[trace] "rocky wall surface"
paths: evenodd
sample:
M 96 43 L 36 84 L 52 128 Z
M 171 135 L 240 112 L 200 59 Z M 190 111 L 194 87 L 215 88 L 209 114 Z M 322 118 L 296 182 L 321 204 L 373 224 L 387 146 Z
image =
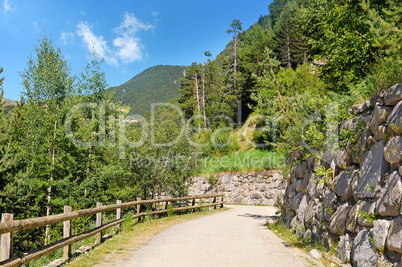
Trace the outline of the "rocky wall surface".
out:
M 282 219 L 288 227 L 294 229 L 298 235 L 303 236 L 303 240 L 315 240 L 330 248 L 334 246 L 338 257 L 344 262 L 348 262 L 353 266 L 402 266 L 402 136 L 402 84 L 397 84 L 383 93 L 379 93 L 363 104 L 354 106 L 350 111 L 355 117 L 342 123 L 340 127 L 343 133 L 348 133 L 352 138 L 343 140 L 344 147 L 341 151 L 322 153 L 320 157 L 307 157 L 300 153 L 299 157 L 292 167 L 287 180 L 286 190 L 283 201 Z M 323 175 L 323 170 L 329 171 Z
M 280 171 L 269 170 L 271 171 L 253 172 L 240 172 L 224 173 L 212 175 L 205 175 L 194 177 L 192 186 L 189 194 L 204 194 L 222 192 L 226 193 L 224 199 L 227 204 L 241 204 L 254 205 L 258 204 L 267 205 L 273 205 L 278 199 L 282 197 L 285 191 L 286 181 L 283 181 L 282 172 Z

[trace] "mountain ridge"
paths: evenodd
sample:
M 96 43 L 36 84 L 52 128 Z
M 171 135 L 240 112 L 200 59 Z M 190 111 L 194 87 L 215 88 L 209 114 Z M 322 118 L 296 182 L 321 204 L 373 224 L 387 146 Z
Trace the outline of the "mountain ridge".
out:
M 166 103 L 178 96 L 178 91 L 180 87 L 180 79 L 184 77 L 185 71 L 188 67 L 187 66 L 169 65 L 157 65 L 146 69 L 126 82 L 118 86 L 109 88 L 108 90 L 115 90 L 115 95 L 114 100 L 121 102 L 123 106 L 130 106 L 129 115 L 137 114 L 142 116 L 146 113 L 151 110 L 151 103 Z

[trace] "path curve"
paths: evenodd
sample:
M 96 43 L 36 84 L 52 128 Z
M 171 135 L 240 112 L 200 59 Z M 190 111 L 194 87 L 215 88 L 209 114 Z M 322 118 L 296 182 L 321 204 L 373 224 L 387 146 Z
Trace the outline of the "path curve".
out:
M 268 219 L 275 217 L 275 208 L 266 206 L 228 206 L 229 210 L 192 220 L 170 227 L 152 238 L 149 244 L 131 254 L 131 258 L 110 263 L 106 266 L 125 266 L 129 267 L 136 266 L 146 267 L 165 266 L 270 266 L 278 267 L 283 266 L 312 266 L 313 260 L 304 253 L 281 240 L 264 225 Z M 314 262 L 316 267 L 322 265 Z

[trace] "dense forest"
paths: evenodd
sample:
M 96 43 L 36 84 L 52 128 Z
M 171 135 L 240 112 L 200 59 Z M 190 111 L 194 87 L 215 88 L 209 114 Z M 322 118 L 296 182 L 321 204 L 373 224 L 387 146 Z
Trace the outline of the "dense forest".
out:
M 336 123 L 349 116 L 348 108 L 402 80 L 402 28 L 402 5 L 396 1 L 322 0 L 275 0 L 268 5 L 269 15 L 261 18 L 250 28 L 243 31 L 241 21 L 234 19 L 226 32 L 234 38 L 215 59 L 206 49 L 204 62 L 191 64 L 181 80 L 177 97 L 154 113 L 139 117 L 137 123 L 124 123 L 125 116 L 119 112 L 119 103 L 114 100 L 114 90 L 109 90 L 100 61 L 95 54 L 79 75 L 72 74 L 67 60 L 46 34 L 42 35 L 21 74 L 24 89 L 22 98 L 12 113 L 6 114 L 4 104 L 0 104 L 0 212 L 11 212 L 18 219 L 61 213 L 64 205 L 69 205 L 76 209 L 91 207 L 98 201 L 107 204 L 116 200 L 129 201 L 136 197 L 147 199 L 164 195 L 181 196 L 186 194 L 190 176 L 199 171 L 199 159 L 229 154 L 238 150 L 255 148 L 276 150 L 290 159 L 294 151 L 304 149 L 303 142 L 314 148 L 331 147 L 326 142 L 325 122 L 317 121 L 306 125 L 305 118 L 317 112 L 330 118 L 330 122 Z M 15 237 L 18 250 L 24 251 L 59 238 L 49 229 L 18 232 Z M 244 147 L 240 127 L 251 122 L 255 127 L 251 145 Z M 326 113 L 329 103 L 340 103 L 340 108 L 334 117 Z
M 211 61 L 207 50 L 206 54 L 208 61 L 201 63 L 193 63 L 181 81 L 180 95 L 177 100 L 187 119 L 197 117 L 202 123 L 192 120 L 200 125 L 193 125 L 200 130 L 199 140 L 209 139 L 211 131 L 224 126 L 233 129 L 245 124 L 257 126 L 252 138 L 255 144 L 282 152 L 287 158 L 296 150 L 306 150 L 306 145 L 322 149 L 324 145 L 326 121 L 338 122 L 351 116 L 347 111 L 353 104 L 365 101 L 374 94 L 402 81 L 401 56 L 401 4 L 396 1 L 324 0 L 274 0 L 269 6 L 269 15 L 262 17 L 251 27 L 243 32 L 240 20 L 234 19 L 227 32 L 232 35 L 233 39 L 222 53 Z M 242 147 L 238 141 L 244 139 L 237 131 L 221 131 L 217 139 L 234 139 L 224 146 L 209 147 L 203 151 L 206 155 L 231 153 Z M 323 119 L 319 122 L 306 124 L 306 120 L 313 113 Z M 336 115 L 326 114 L 329 104 L 337 106 Z

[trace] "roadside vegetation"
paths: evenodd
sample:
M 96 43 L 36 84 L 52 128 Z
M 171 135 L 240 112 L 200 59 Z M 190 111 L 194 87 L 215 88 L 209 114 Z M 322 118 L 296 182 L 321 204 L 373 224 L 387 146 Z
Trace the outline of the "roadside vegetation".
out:
M 324 245 L 312 239 L 312 238 L 304 240 L 302 237 L 296 235 L 296 233 L 287 227 L 282 223 L 277 221 L 273 223 L 267 223 L 266 225 L 273 233 L 286 242 L 291 245 L 297 248 L 303 250 L 307 255 L 311 250 L 316 249 L 321 253 L 322 257 L 320 260 L 325 266 L 331 266 L 332 261 L 330 255 L 336 255 L 335 250 L 328 250 Z M 334 245 L 334 249 L 337 247 Z

